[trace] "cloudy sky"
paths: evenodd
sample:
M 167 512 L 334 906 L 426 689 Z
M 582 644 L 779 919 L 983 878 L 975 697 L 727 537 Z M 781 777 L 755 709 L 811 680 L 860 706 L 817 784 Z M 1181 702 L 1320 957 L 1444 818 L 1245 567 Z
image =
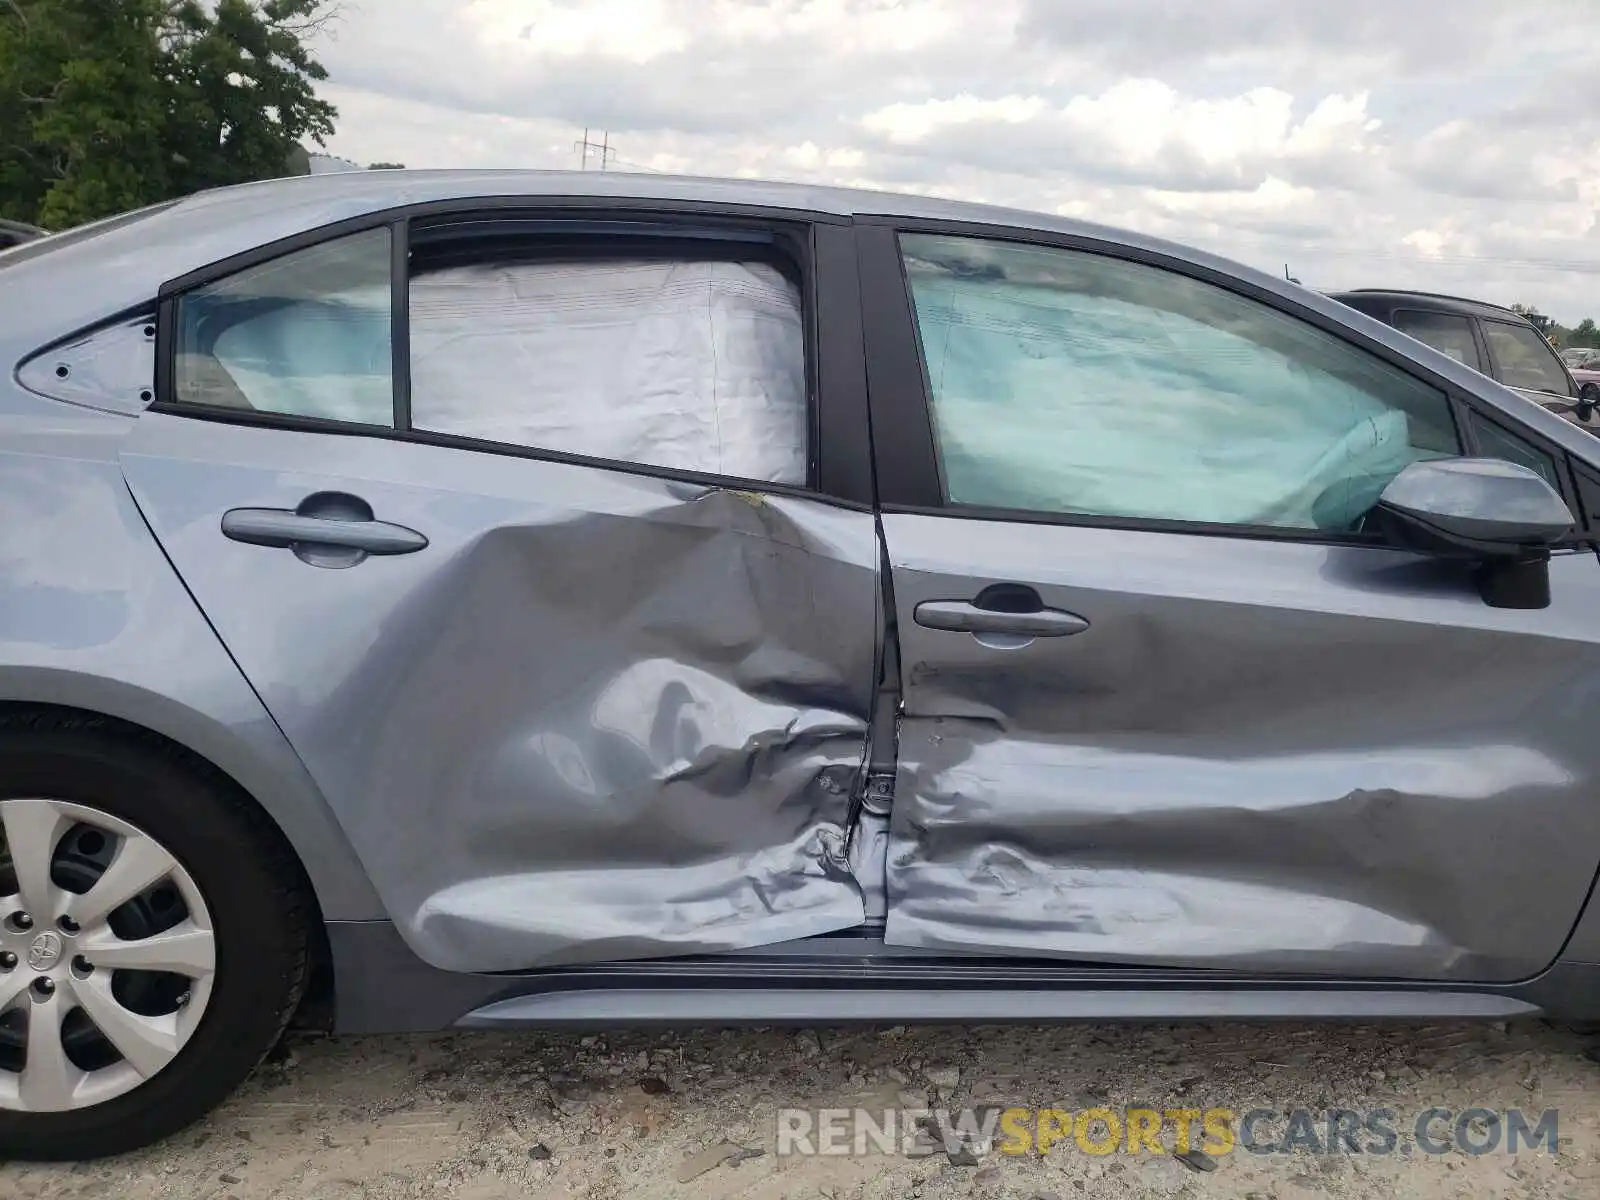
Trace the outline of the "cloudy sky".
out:
M 399 161 L 411 166 L 576 168 L 582 131 L 608 131 L 616 169 L 796 179 L 926 192 L 1058 212 L 1172 237 L 1323 287 L 1403 285 L 1530 303 L 1568 322 L 1600 309 L 1600 0 L 346 0 L 339 23 L 317 46 L 342 118 L 329 150 L 362 162 Z

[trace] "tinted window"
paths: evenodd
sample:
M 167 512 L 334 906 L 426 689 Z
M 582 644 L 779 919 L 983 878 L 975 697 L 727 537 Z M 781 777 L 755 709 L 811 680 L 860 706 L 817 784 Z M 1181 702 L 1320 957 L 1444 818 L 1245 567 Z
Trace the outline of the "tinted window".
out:
M 1483 326 L 1492 355 L 1497 365 L 1500 381 L 1508 386 L 1563 395 L 1570 394 L 1569 383 L 1558 356 L 1541 335 L 1530 326 L 1486 319 Z
M 1523 438 L 1510 432 L 1474 411 L 1470 419 L 1478 440 L 1480 454 L 1488 457 L 1497 458 L 1530 468 L 1538 473 L 1559 492 L 1561 488 L 1555 460 L 1548 454 Z
M 1389 480 L 1413 460 L 1459 453 L 1447 400 L 1441 393 L 1350 344 L 1262 303 L 1166 270 L 1076 251 L 914 234 L 901 239 L 931 391 L 935 431 L 946 498 L 953 503 L 1063 513 L 1335 530 L 1354 528 Z
M 376 425 L 392 426 L 393 402 L 390 326 L 390 235 L 386 226 L 331 241 L 252 267 L 183 295 L 178 302 L 174 397 L 178 402 L 223 406 Z
M 1470 319 L 1464 316 L 1443 313 L 1401 309 L 1393 314 L 1392 323 L 1400 331 L 1476 370 L 1481 370 L 1481 361 Z
M 414 428 L 633 464 L 799 485 L 808 481 L 808 396 L 802 298 L 798 282 L 764 260 L 564 258 L 507 259 L 433 270 L 412 278 L 410 299 L 411 409 Z

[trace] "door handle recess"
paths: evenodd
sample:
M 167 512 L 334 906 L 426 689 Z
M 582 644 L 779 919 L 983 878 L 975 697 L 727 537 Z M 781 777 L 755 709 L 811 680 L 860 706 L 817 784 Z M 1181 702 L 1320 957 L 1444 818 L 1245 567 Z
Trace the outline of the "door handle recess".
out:
M 385 556 L 412 553 L 427 547 L 427 537 L 405 526 L 374 520 L 371 508 L 360 498 L 339 493 L 318 493 L 305 499 L 296 509 L 236 508 L 223 513 L 220 526 L 225 537 L 247 544 L 293 550 L 298 557 L 312 565 L 332 567 L 353 566 L 371 555 Z
M 1075 635 L 1089 628 L 1089 623 L 1077 615 L 1060 610 L 1045 608 L 1028 612 L 1000 611 L 983 607 L 967 601 L 933 600 L 919 603 L 914 610 L 914 618 L 917 624 L 933 629 L 974 634 L 997 633 L 1028 637 L 1057 637 Z

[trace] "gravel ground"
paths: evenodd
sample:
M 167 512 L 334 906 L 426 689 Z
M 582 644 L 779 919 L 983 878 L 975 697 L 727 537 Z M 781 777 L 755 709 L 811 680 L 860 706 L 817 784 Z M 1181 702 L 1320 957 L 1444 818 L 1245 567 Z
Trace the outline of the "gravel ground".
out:
M 124 1158 L 73 1165 L 0 1164 L 0 1197 L 296 1198 L 300 1200 L 419 1197 L 482 1200 L 521 1197 L 941 1198 L 1216 1197 L 1263 1200 L 1309 1197 L 1516 1197 L 1587 1200 L 1600 1196 L 1600 1069 L 1577 1036 L 1536 1023 L 1504 1025 L 1400 1026 L 1199 1025 L 642 1032 L 602 1036 L 453 1034 L 421 1038 L 293 1039 L 210 1121 L 160 1146 Z M 779 1109 L 865 1106 L 875 1111 L 930 1100 L 954 1107 L 989 1104 L 1046 1107 L 1292 1109 L 1393 1108 L 1401 1138 L 1395 1154 L 1226 1154 L 1188 1166 L 1172 1153 L 1089 1155 L 1068 1139 L 1046 1155 L 1008 1155 L 976 1143 L 825 1156 L 778 1155 Z M 1407 1154 L 1416 1113 L 1431 1107 L 1559 1112 L 1559 1152 Z

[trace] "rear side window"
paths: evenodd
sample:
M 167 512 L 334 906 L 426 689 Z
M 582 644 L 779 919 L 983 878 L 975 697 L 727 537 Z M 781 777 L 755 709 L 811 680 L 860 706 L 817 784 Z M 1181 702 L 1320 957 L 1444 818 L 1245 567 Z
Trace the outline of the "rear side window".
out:
M 1455 314 L 1401 309 L 1394 312 L 1392 322 L 1395 328 L 1472 368 L 1481 371 L 1483 367 L 1470 318 Z
M 1338 531 L 1355 530 L 1388 481 L 1412 461 L 1460 452 L 1445 395 L 1374 356 L 1272 306 L 1164 269 L 1081 251 L 941 236 L 906 235 L 902 247 L 926 365 L 943 487 L 950 503 L 1057 513 Z
M 1570 384 L 1557 354 L 1532 326 L 1485 319 L 1483 326 L 1491 353 L 1497 365 L 1500 381 L 1507 386 L 1565 396 L 1570 394 Z
M 180 404 L 217 406 L 378 426 L 393 425 L 390 230 L 385 226 L 322 243 L 243 270 L 185 294 L 177 300 L 173 399 Z
M 415 429 L 658 468 L 796 485 L 807 483 L 809 414 L 802 293 L 797 280 L 767 261 L 705 257 L 508 256 L 417 273 L 410 282 L 411 417 Z

